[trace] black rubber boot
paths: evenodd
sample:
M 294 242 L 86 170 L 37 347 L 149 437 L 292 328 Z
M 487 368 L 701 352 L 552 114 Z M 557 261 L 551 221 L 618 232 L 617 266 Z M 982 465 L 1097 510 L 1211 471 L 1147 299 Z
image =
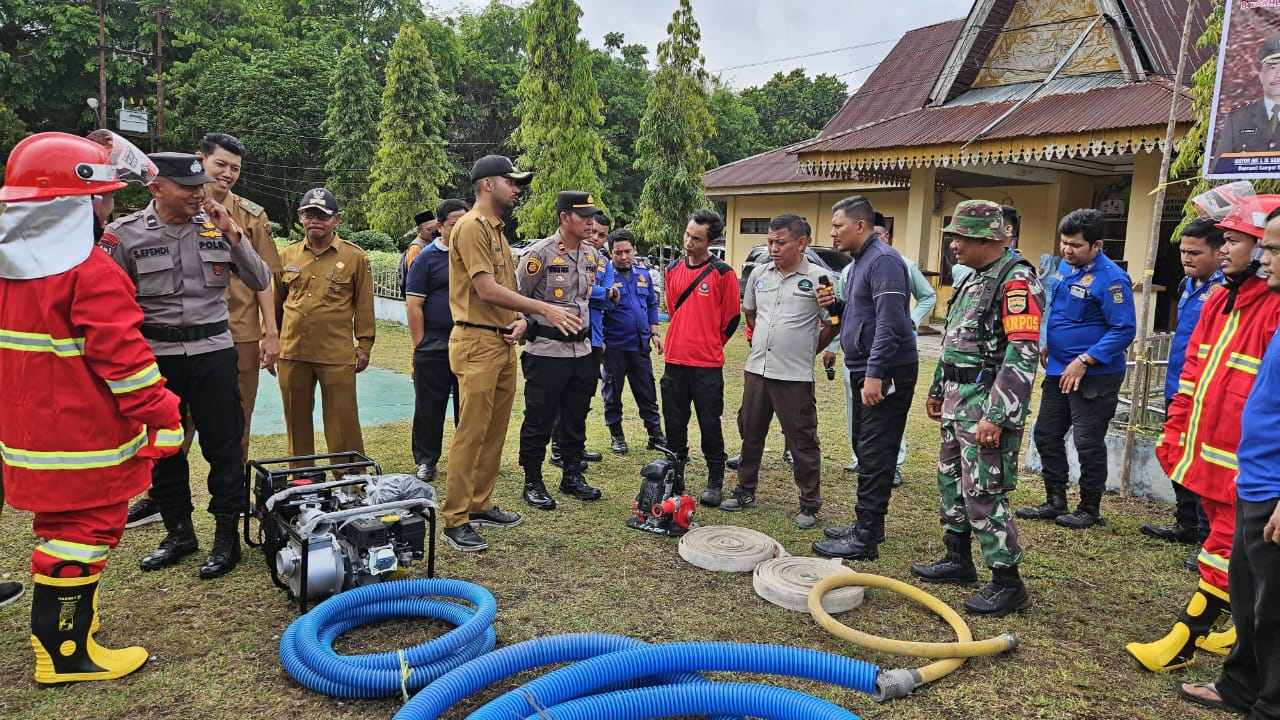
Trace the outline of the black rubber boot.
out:
M 51 685 L 73 682 L 115 679 L 130 673 L 142 666 L 148 659 L 148 652 L 140 647 L 130 647 L 117 650 L 100 647 L 93 638 L 97 623 L 96 597 L 99 575 L 74 578 L 58 578 L 34 575 L 31 620 L 31 642 L 36 658 L 35 679 L 38 684 Z
M 723 466 L 718 468 L 709 468 L 707 486 L 701 493 L 699 498 L 699 502 L 706 507 L 719 507 L 723 499 L 723 490 L 724 470 Z
M 814 552 L 822 556 L 856 560 L 873 560 L 878 558 L 878 539 L 883 537 L 883 518 L 859 518 L 848 535 L 840 539 L 813 542 L 811 547 Z
M 1011 613 L 1029 608 L 1032 602 L 1016 567 L 1010 568 L 993 568 L 993 580 L 977 594 L 963 603 L 965 610 L 971 614 L 995 617 L 1003 617 Z
M 1046 485 L 1046 492 L 1047 498 L 1045 503 L 1039 506 L 1019 508 L 1015 514 L 1018 519 L 1052 520 L 1068 512 L 1065 486 L 1059 485 Z
M 610 449 L 614 454 L 623 455 L 628 453 L 629 449 L 621 423 L 608 425 L 611 437 Z
M 215 515 L 215 534 L 212 550 L 199 571 L 201 579 L 212 579 L 222 576 L 234 569 L 242 557 L 238 528 L 239 515 L 232 513 L 220 513 Z
M 1056 524 L 1073 529 L 1086 529 L 1091 527 L 1105 525 L 1105 519 L 1100 516 L 1101 493 L 1082 493 L 1080 503 L 1074 512 L 1062 514 L 1055 518 Z
M 163 521 L 168 532 L 156 550 L 145 556 L 139 562 L 140 568 L 146 572 L 165 568 L 198 551 L 199 545 L 193 528 L 190 510 L 182 511 L 162 510 Z
M 976 585 L 978 581 L 977 571 L 972 559 L 972 539 L 971 532 L 957 533 L 945 531 L 943 540 L 948 552 L 943 557 L 935 562 L 913 564 L 910 568 L 911 573 L 926 582 L 968 585 Z

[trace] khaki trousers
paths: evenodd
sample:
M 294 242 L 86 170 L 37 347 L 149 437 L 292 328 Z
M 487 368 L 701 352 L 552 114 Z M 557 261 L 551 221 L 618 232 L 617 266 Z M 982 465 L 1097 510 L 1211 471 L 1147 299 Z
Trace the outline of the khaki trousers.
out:
M 445 528 L 461 526 L 469 521 L 469 514 L 486 512 L 493 507 L 491 497 L 498 476 L 516 388 L 516 354 L 514 348 L 506 343 L 503 336 L 491 330 L 456 326 L 450 336 L 449 359 L 458 381 L 458 421 L 449 452 L 443 513 Z
M 282 398 L 290 456 L 315 454 L 313 415 L 316 383 L 320 386 L 326 444 L 329 452 L 364 451 L 356 394 L 356 376 L 354 363 L 344 365 L 326 364 L 280 359 L 278 363 L 278 377 Z

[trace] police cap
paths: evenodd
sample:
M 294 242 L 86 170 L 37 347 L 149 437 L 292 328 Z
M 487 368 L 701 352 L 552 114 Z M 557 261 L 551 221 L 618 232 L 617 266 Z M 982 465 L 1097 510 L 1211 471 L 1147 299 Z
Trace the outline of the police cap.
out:
M 155 164 L 158 177 L 166 177 L 181 185 L 188 186 L 198 186 L 215 181 L 205 173 L 200 158 L 192 154 L 169 152 L 148 154 L 148 158 Z
M 593 216 L 598 212 L 591 194 L 579 191 L 562 191 L 557 193 L 555 203 L 556 212 L 568 212 L 584 216 Z
M 1259 63 L 1280 62 L 1280 32 L 1269 37 L 1260 45 L 1257 56 Z

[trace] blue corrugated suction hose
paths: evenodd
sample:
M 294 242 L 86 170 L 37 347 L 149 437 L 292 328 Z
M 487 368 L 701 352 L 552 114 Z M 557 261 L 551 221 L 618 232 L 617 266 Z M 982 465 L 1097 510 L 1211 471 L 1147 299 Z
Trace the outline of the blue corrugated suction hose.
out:
M 395 720 L 434 720 L 460 700 L 479 690 L 520 672 L 547 665 L 578 661 L 645 645 L 642 641 L 618 635 L 584 633 L 557 635 L 534 639 L 510 645 L 472 660 L 446 673 L 416 694 L 395 716 Z M 670 673 L 659 679 L 664 682 L 684 684 L 711 682 L 696 673 Z
M 378 698 L 419 690 L 452 669 L 493 649 L 496 640 L 492 624 L 498 607 L 492 594 L 481 586 L 464 581 L 435 578 L 391 581 L 354 589 L 329 598 L 292 623 L 281 636 L 280 655 L 283 666 L 296 681 L 314 691 L 342 698 Z M 402 650 L 365 655 L 343 656 L 332 650 L 333 640 L 352 629 L 375 621 L 407 617 L 429 617 L 454 625 L 454 629 L 433 640 Z M 450 600 L 468 602 L 473 608 Z
M 816 680 L 870 693 L 875 690 L 878 667 L 862 661 L 812 650 L 772 645 L 715 642 L 685 642 L 643 647 L 609 653 L 555 670 L 495 699 L 470 716 L 470 720 L 505 720 L 531 715 L 531 709 L 551 707 L 625 681 L 675 672 L 714 671 L 765 673 Z M 676 715 L 691 713 L 681 705 L 679 696 L 668 691 L 664 707 L 681 710 Z
M 827 701 L 792 690 L 752 684 L 715 682 L 702 684 L 659 686 L 618 691 L 579 698 L 545 709 L 526 708 L 525 715 L 529 720 L 597 720 L 604 717 L 613 720 L 643 720 L 709 713 L 728 713 L 766 720 L 859 720 L 856 715 Z

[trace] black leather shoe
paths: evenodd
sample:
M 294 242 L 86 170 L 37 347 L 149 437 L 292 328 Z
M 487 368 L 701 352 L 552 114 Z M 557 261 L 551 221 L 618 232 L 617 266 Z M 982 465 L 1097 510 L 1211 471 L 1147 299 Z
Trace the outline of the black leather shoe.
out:
M 1054 520 L 1055 524 L 1073 529 L 1086 529 L 1092 527 L 1105 525 L 1105 519 L 1096 513 L 1084 508 L 1079 508 L 1073 512 L 1059 515 Z
M 165 523 L 168 533 L 160 543 L 157 549 L 142 558 L 138 563 L 142 571 L 152 571 L 162 569 L 175 564 L 185 557 L 198 551 L 199 546 L 189 513 L 181 517 L 166 518 Z
M 926 582 L 976 586 L 978 582 L 976 567 L 971 560 L 948 552 L 944 557 L 932 563 L 922 563 L 912 564 L 910 568 L 911 573 Z
M 1012 585 L 1000 585 L 993 580 L 977 594 L 963 603 L 965 610 L 971 614 L 995 617 L 1003 617 L 1014 612 L 1024 610 L 1030 607 L 1032 602 L 1030 597 L 1023 584 Z
M 546 510 L 552 510 L 556 508 L 557 504 L 556 500 L 549 495 L 543 482 L 542 481 L 530 482 L 527 481 L 524 488 L 523 497 L 527 504 L 537 509 Z
M 894 474 L 891 485 L 892 488 L 896 488 L 901 487 L 904 481 L 901 470 L 901 468 L 897 468 Z
M 648 436 L 647 449 L 656 449 L 667 446 L 667 440 L 661 431 L 650 430 Z
M 453 528 L 447 528 L 442 531 L 442 539 L 449 545 L 455 549 L 464 552 L 473 552 L 485 550 L 488 546 L 486 541 L 474 529 L 471 524 L 467 523 Z
M 627 454 L 629 451 L 629 447 L 624 436 L 622 435 L 612 435 L 611 440 L 610 449 L 614 454 L 623 455 Z
M 514 527 L 521 524 L 523 518 L 520 514 L 512 512 L 504 512 L 496 505 L 484 513 L 469 513 L 469 523 L 473 525 L 501 527 Z
M 792 452 L 788 449 L 784 448 L 782 456 L 785 463 L 792 466 L 794 465 L 794 458 Z
M 835 540 L 847 538 L 853 531 L 857 523 L 844 526 L 835 526 L 824 528 L 824 535 L 828 538 Z M 879 544 L 885 542 L 885 536 L 883 526 L 877 528 L 876 543 Z
M 425 482 L 431 482 L 435 477 L 437 473 L 437 470 L 434 464 L 425 464 L 418 464 L 415 474 L 416 478 Z
M 571 474 L 563 477 L 560 483 L 560 491 L 573 497 L 578 500 L 589 501 L 598 500 L 601 496 L 601 491 L 597 488 L 590 486 L 582 475 L 578 474 Z
M 560 452 L 558 448 L 553 448 L 549 456 L 549 464 L 558 468 L 563 468 L 563 460 Z
M 814 552 L 822 556 L 855 560 L 873 560 L 878 558 L 878 545 L 875 539 L 875 531 L 862 526 L 855 526 L 854 530 L 846 537 L 838 540 L 815 541 L 811 547 Z
M 701 492 L 699 497 L 699 501 L 703 506 L 710 507 L 719 507 L 723 499 L 723 492 L 722 487 L 710 486 L 710 485 Z
M 588 462 L 599 462 L 603 460 L 603 454 L 593 451 L 586 450 L 584 449 L 582 453 L 582 459 Z
M 238 522 L 239 518 L 237 514 L 220 514 L 215 515 L 215 540 L 209 556 L 199 570 L 199 574 L 202 579 L 213 579 L 226 574 L 236 567 L 241 558 L 241 552 Z
M 1200 540 L 1200 533 L 1198 527 L 1186 525 L 1181 523 L 1177 523 L 1170 525 L 1143 524 L 1138 530 L 1144 535 L 1164 541 L 1191 545 L 1197 544 Z
M 728 469 L 735 470 L 739 469 L 740 461 L 740 456 L 732 456 L 726 460 L 725 465 Z
M 1202 548 L 1202 544 L 1197 544 L 1195 550 L 1184 559 L 1184 566 L 1190 571 L 1195 572 L 1199 572 L 1199 566 L 1198 557 Z

